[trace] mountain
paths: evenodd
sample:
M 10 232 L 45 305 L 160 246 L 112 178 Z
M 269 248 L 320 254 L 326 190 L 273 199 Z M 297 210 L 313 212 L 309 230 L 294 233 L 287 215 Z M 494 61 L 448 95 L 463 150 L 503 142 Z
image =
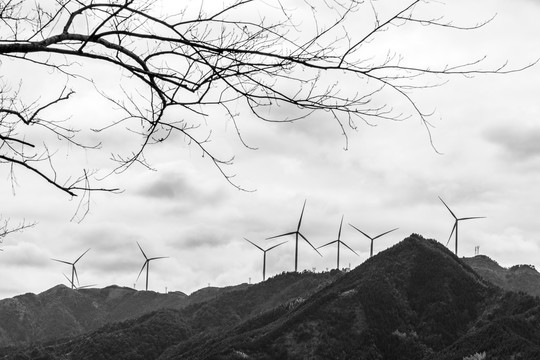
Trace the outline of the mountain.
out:
M 438 242 L 414 234 L 402 242 L 370 259 L 303 302 L 286 311 L 269 312 L 214 337 L 192 338 L 167 349 L 158 359 L 241 359 L 396 359 L 427 360 L 462 359 L 486 352 L 486 359 L 540 359 L 540 299 L 521 293 L 505 292 L 489 283 Z
M 226 321 L 236 323 L 247 317 L 263 312 L 276 306 L 310 294 L 330 282 L 342 273 L 336 271 L 318 274 L 309 272 L 303 274 L 289 273 L 267 280 L 264 286 L 244 284 L 222 288 L 208 287 L 197 291 L 188 296 L 180 292 L 161 294 L 150 291 L 140 291 L 114 286 L 103 289 L 89 289 L 75 290 L 59 285 L 38 295 L 28 294 L 0 301 L 0 338 L 5 349 L 0 349 L 0 354 L 8 354 L 13 351 L 14 347 L 45 342 L 52 344 L 75 338 L 102 327 L 101 332 L 117 332 L 122 326 L 138 328 L 150 326 L 156 331 L 163 324 L 169 333 L 165 314 L 171 314 L 171 310 L 189 308 L 185 313 L 197 319 L 190 322 L 194 329 L 208 329 L 221 326 Z M 169 309 L 154 314 L 158 309 Z M 235 309 L 239 304 L 243 304 L 240 309 Z M 246 292 L 250 295 L 243 297 Z
M 540 296 L 540 273 L 531 265 L 516 265 L 509 268 L 502 267 L 495 261 L 484 255 L 478 255 L 471 258 L 463 258 L 463 260 L 481 276 L 496 285 L 508 291 L 522 291 L 534 296 Z
M 352 271 L 316 274 L 311 272 L 282 274 L 259 284 L 226 292 L 179 309 L 163 309 L 121 322 L 111 323 L 92 332 L 52 343 L 24 348 L 0 350 L 0 359 L 206 359 L 325 359 L 444 360 L 482 358 L 493 360 L 512 359 L 540 359 L 540 300 L 525 293 L 507 292 L 482 278 L 464 261 L 457 257 L 438 242 L 414 234 L 401 242 L 371 258 Z
M 413 235 L 398 244 L 372 258 L 287 312 L 263 315 L 211 339 L 185 341 L 166 350 L 159 359 L 231 359 L 244 357 L 252 359 L 414 359 L 423 359 L 443 351 L 465 335 L 495 298 L 501 296 L 502 292 L 477 275 L 470 267 L 461 261 L 438 242 L 424 239 L 417 235 Z M 469 348 L 464 356 L 474 354 L 473 348 Z
M 37 295 L 30 293 L 12 298 L 0 300 L 0 347 L 23 345 L 45 342 L 78 335 L 97 329 L 106 324 L 136 318 L 153 311 L 166 308 L 179 309 L 193 303 L 201 302 L 213 298 L 218 294 L 245 288 L 250 285 L 244 284 L 233 287 L 219 288 L 206 288 L 195 292 L 189 296 L 179 291 L 166 294 L 157 293 L 152 291 L 137 291 L 130 288 L 115 286 L 111 286 L 101 289 L 86 289 L 74 290 L 62 285 L 58 285 Z

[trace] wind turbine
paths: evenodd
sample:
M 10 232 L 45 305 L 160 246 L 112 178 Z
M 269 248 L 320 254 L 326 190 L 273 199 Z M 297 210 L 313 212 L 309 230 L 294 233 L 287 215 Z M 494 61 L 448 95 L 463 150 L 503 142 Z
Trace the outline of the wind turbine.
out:
M 449 211 L 454 218 L 455 222 L 448 240 L 446 246 L 448 246 L 448 244 L 455 230 L 455 254 L 457 257 L 458 251 L 458 225 L 459 221 L 466 220 L 477 219 L 486 218 L 484 217 L 473 217 L 457 218 L 457 217 L 443 200 L 439 195 L 439 198 L 441 201 Z
M 139 243 L 137 241 L 137 244 L 142 253 L 145 258 L 145 261 L 138 276 L 136 281 L 138 281 L 139 278 L 145 267 L 146 267 L 146 291 L 148 291 L 148 285 L 149 269 L 149 265 L 150 261 L 160 259 L 167 258 L 169 257 L 157 257 L 149 258 L 147 257 Z
M 380 234 L 374 237 L 372 237 L 368 235 L 358 228 L 351 224 L 348 224 L 356 230 L 358 231 L 371 240 L 370 251 L 370 257 L 374 256 L 373 255 L 373 246 L 374 240 L 383 236 L 398 229 L 399 228 L 395 228 L 393 229 Z
M 246 238 L 243 238 L 247 241 L 262 251 L 263 251 L 263 281 L 265 281 L 265 277 L 266 259 L 266 253 L 271 250 L 287 242 L 287 241 L 282 242 L 269 248 L 265 250 L 260 247 Z
M 342 216 L 342 217 L 338 233 L 338 237 L 337 240 L 332 241 L 324 245 L 318 247 L 317 249 L 330 245 L 334 243 L 337 243 L 337 267 L 338 271 L 340 269 L 339 265 L 340 251 L 340 245 L 342 244 L 358 256 L 359 256 L 356 252 L 345 243 L 341 240 L 341 235 L 343 220 L 344 216 Z
M 91 248 L 89 248 L 72 263 L 62 260 L 55 259 L 51 259 L 51 260 L 67 264 L 72 266 L 71 280 L 70 281 L 72 290 L 75 286 L 74 285 L 75 278 L 77 279 L 77 283 L 80 284 L 79 281 L 77 271 L 75 265 L 90 249 Z
M 274 236 L 267 238 L 267 240 L 290 235 L 295 235 L 295 272 L 297 272 L 298 258 L 298 247 L 299 237 L 300 237 L 306 241 L 322 258 L 322 255 L 307 239 L 300 231 L 300 228 L 306 203 L 305 199 L 302 210 L 296 231 L 294 231 Z

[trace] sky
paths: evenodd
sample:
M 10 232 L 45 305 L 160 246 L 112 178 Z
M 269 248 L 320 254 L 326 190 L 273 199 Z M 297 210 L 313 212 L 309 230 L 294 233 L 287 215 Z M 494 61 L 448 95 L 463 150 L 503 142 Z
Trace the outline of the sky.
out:
M 4 238 L 0 255 L 0 299 L 28 292 L 39 293 L 60 283 L 68 285 L 62 273 L 69 275 L 71 268 L 50 258 L 73 261 L 88 249 L 92 249 L 76 264 L 81 285 L 103 287 L 114 284 L 144 289 L 144 274 L 136 281 L 144 259 L 137 246 L 137 241 L 149 257 L 167 256 L 151 263 L 149 289 L 157 292 L 178 291 L 189 293 L 206 286 L 226 286 L 262 280 L 262 252 L 243 239 L 249 239 L 265 248 L 286 240 L 289 242 L 267 253 L 267 277 L 294 269 L 294 237 L 265 241 L 267 237 L 295 230 L 305 200 L 306 204 L 301 231 L 316 247 L 336 239 L 342 215 L 344 219 L 342 238 L 359 256 L 342 248 L 340 265 L 356 267 L 369 257 L 369 240 L 352 228 L 350 224 L 373 236 L 394 228 L 399 229 L 374 241 L 375 254 L 415 233 L 447 244 L 454 220 L 437 196 L 441 196 L 458 217 L 483 216 L 487 218 L 462 222 L 459 228 L 459 256 L 473 256 L 475 247 L 505 267 L 521 264 L 540 266 L 540 222 L 536 219 L 540 209 L 540 104 L 540 64 L 522 72 L 502 75 L 455 76 L 442 86 L 414 91 L 414 99 L 426 109 L 435 110 L 432 133 L 435 151 L 422 124 L 415 117 L 401 122 L 380 121 L 374 127 L 359 123 L 356 131 L 348 129 L 348 150 L 337 123 L 321 114 L 295 123 L 274 124 L 256 120 L 239 104 L 239 124 L 244 140 L 258 150 L 247 150 L 238 139 L 233 124 L 216 114 L 209 122 L 213 132 L 212 149 L 236 159 L 226 170 L 237 175 L 233 181 L 254 192 L 241 192 L 229 184 L 206 158 L 177 135 L 148 150 L 147 158 L 155 171 L 137 165 L 122 174 L 109 177 L 102 184 L 122 188 L 121 194 L 92 193 L 90 212 L 81 223 L 70 221 L 79 203 L 18 168 L 16 185 L 11 184 L 7 165 L 0 166 L 0 210 L 3 218 L 9 218 L 13 226 L 22 220 L 38 223 L 33 227 Z M 508 60 L 510 67 L 522 67 L 540 58 L 538 15 L 540 3 L 531 0 L 503 1 L 454 2 L 445 14 L 456 22 L 475 23 L 497 16 L 480 30 L 462 32 L 435 30 L 420 26 L 384 33 L 377 46 L 387 43 L 412 63 L 438 64 L 487 56 L 484 67 L 495 67 Z M 59 149 L 62 170 L 98 167 L 104 171 L 111 168 L 108 150 L 129 152 L 136 140 L 121 127 L 105 134 L 106 151 L 77 153 L 69 147 Z M 97 124 L 111 116 L 111 105 L 98 96 L 91 86 L 80 85 L 75 102 L 58 110 L 80 124 Z M 320 248 L 322 257 L 302 241 L 299 246 L 299 270 L 325 271 L 336 266 L 336 245 Z M 96 71 L 95 64 L 85 64 L 101 88 L 117 92 L 119 76 L 111 69 Z M 47 84 L 49 73 L 29 69 L 38 90 Z M 24 66 L 3 61 L 0 70 L 5 79 Z M 358 84 L 343 78 L 338 85 L 351 90 Z M 284 109 L 275 108 L 275 116 Z

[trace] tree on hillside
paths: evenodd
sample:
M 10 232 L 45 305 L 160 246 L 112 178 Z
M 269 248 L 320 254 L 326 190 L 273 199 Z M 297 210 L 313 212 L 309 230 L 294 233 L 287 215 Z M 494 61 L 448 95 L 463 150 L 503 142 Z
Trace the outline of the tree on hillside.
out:
M 19 171 L 28 171 L 68 195 L 81 197 L 84 205 L 92 191 L 116 191 L 96 186 L 98 172 L 54 156 L 60 148 L 83 149 L 85 154 L 98 151 L 109 130 L 121 128 L 140 137 L 138 145 L 112 155 L 113 171 L 98 176 L 122 172 L 136 164 L 150 167 L 145 158 L 145 149 L 180 134 L 188 145 L 198 149 L 234 187 L 241 188 L 227 167 L 234 160 L 215 153 L 209 145 L 212 135 L 208 122 L 224 121 L 233 124 L 239 139 L 246 147 L 238 118 L 247 115 L 254 120 L 273 122 L 293 122 L 318 114 L 335 122 L 337 131 L 344 135 L 347 147 L 347 132 L 356 129 L 358 123 L 417 118 L 427 130 L 430 139 L 430 109 L 423 109 L 415 100 L 412 90 L 442 84 L 441 76 L 504 73 L 520 70 L 502 67 L 486 69 L 481 58 L 440 67 L 410 64 L 397 53 L 374 46 L 381 35 L 394 34 L 398 43 L 400 31 L 407 27 L 442 28 L 458 31 L 475 30 L 490 21 L 468 26 L 457 25 L 443 16 L 425 17 L 430 2 L 417 0 L 384 2 L 331 0 L 323 2 L 232 0 L 217 4 L 152 0 L 0 0 L 0 163 L 9 169 L 14 182 Z M 88 120 L 58 114 L 58 110 L 81 105 L 84 99 L 78 98 L 76 88 L 82 83 L 88 84 L 111 103 L 111 117 L 96 125 Z M 118 92 L 99 87 L 95 68 L 117 71 L 121 79 Z M 7 65 L 11 68 L 28 69 L 46 74 L 52 79 L 43 85 L 24 73 L 5 71 Z M 32 95 L 32 89 L 42 89 L 40 96 Z M 75 166 L 79 168 L 78 173 L 70 173 Z

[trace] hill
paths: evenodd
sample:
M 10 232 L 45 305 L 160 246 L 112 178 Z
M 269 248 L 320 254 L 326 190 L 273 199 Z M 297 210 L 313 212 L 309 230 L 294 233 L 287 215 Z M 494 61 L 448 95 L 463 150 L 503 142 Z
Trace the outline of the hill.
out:
M 346 274 L 304 302 L 285 312 L 260 316 L 217 337 L 185 341 L 167 350 L 159 359 L 231 359 L 244 357 L 252 359 L 411 359 L 418 360 L 440 353 L 467 334 L 471 327 L 502 292 L 481 278 L 467 265 L 461 261 L 438 242 L 413 235 L 400 243 L 370 259 L 352 271 Z M 462 350 L 466 356 L 475 353 L 478 349 L 470 347 Z
M 483 279 L 465 262 L 454 255 L 438 242 L 414 234 L 394 246 L 380 253 L 348 273 L 286 273 L 259 284 L 217 295 L 205 301 L 190 304 L 180 309 L 163 309 L 126 321 L 107 325 L 90 333 L 46 345 L 0 351 L 0 359 L 188 359 L 332 359 L 439 360 L 462 359 L 484 351 L 489 360 L 540 358 L 540 300 L 524 293 L 506 292 Z
M 523 293 L 506 293 L 477 275 L 471 268 L 439 243 L 414 234 L 402 242 L 370 259 L 350 273 L 346 274 L 304 302 L 287 311 L 267 313 L 218 336 L 184 341 L 166 350 L 158 359 L 306 359 L 427 359 L 460 359 L 485 352 L 488 359 L 540 359 L 540 300 Z
M 152 338 L 163 331 L 168 334 L 175 334 L 168 325 L 177 318 L 174 314 L 190 320 L 190 327 L 184 328 L 183 322 L 179 322 L 180 327 L 188 334 L 192 334 L 191 327 L 196 331 L 217 328 L 226 324 L 235 324 L 246 318 L 301 297 L 306 297 L 338 276 L 340 272 L 333 272 L 318 274 L 308 272 L 303 274 L 287 273 L 267 280 L 264 284 L 249 285 L 245 284 L 221 288 L 210 287 L 199 290 L 188 296 L 180 292 L 161 294 L 149 291 L 137 291 L 128 288 L 110 287 L 103 289 L 93 289 L 73 290 L 61 285 L 55 287 L 38 295 L 27 294 L 0 302 L 0 333 L 4 339 L 4 349 L 0 349 L 0 357 L 15 352 L 16 345 L 20 348 L 40 342 L 74 344 L 75 339 L 85 339 L 87 332 L 101 328 L 95 335 L 96 348 L 107 347 L 106 343 L 111 341 L 109 337 L 99 335 L 113 332 L 117 338 L 131 338 L 133 329 L 138 334 L 141 328 L 152 327 L 148 332 Z M 9 339 L 22 339 L 17 342 L 8 343 Z M 125 327 L 127 335 L 117 335 L 122 333 Z M 181 312 L 174 312 L 184 308 L 188 310 Z M 147 344 L 144 340 L 139 344 Z
M 179 309 L 194 303 L 205 301 L 219 294 L 244 288 L 250 285 L 243 284 L 234 287 L 218 288 L 206 288 L 195 292 L 189 296 L 179 291 L 166 294 L 158 293 L 151 291 L 137 291 L 131 288 L 112 286 L 101 289 L 86 289 L 74 290 L 62 285 L 58 285 L 37 295 L 30 293 L 7 299 L 0 300 L 0 347 L 24 345 L 50 341 L 63 338 L 76 336 L 98 328 L 106 324 L 136 318 L 153 311 L 166 308 Z
M 495 261 L 484 255 L 478 255 L 471 258 L 463 258 L 463 260 L 481 276 L 496 285 L 508 291 L 525 292 L 534 296 L 540 296 L 540 274 L 532 265 L 516 265 L 509 268 L 502 267 Z

